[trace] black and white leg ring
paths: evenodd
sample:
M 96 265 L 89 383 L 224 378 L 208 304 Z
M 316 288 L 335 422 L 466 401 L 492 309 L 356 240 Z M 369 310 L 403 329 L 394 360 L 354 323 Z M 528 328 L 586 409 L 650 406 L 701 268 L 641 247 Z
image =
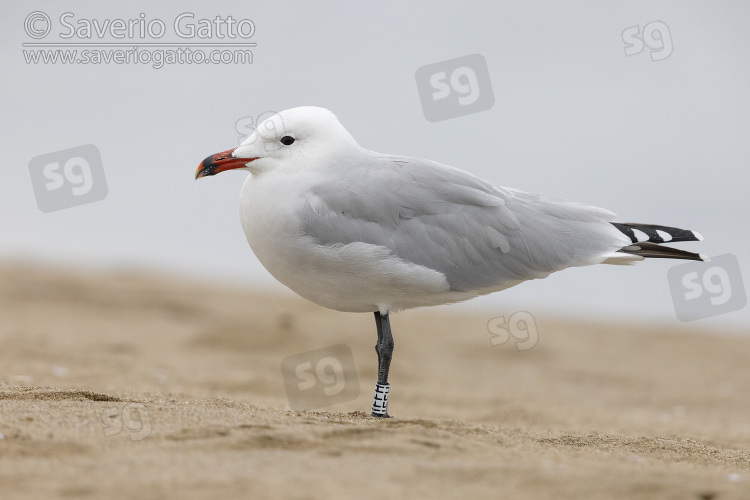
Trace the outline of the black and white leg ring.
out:
M 376 383 L 376 387 L 374 397 L 372 408 L 372 415 L 378 417 L 386 417 L 387 415 L 388 398 L 390 387 L 388 383 L 384 384 Z

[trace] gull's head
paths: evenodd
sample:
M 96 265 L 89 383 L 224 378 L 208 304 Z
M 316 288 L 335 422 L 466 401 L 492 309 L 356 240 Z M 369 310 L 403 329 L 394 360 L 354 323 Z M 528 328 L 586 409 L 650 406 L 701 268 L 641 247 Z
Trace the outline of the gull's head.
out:
M 354 139 L 340 123 L 334 114 L 325 108 L 306 106 L 289 109 L 276 114 L 259 124 L 256 129 L 239 147 L 209 156 L 203 160 L 196 172 L 196 178 L 214 175 L 226 170 L 243 169 L 254 173 L 287 168 L 297 168 L 301 165 L 310 165 L 322 159 L 359 147 Z

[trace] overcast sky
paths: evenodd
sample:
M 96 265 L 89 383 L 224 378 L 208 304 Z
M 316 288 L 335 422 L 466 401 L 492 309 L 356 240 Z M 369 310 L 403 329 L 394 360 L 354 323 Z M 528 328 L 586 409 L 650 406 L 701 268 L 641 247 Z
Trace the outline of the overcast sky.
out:
M 195 182 L 194 171 L 205 156 L 237 146 L 241 128 L 258 115 L 304 104 L 330 108 L 363 147 L 383 152 L 427 158 L 467 170 L 499 185 L 555 195 L 608 208 L 626 221 L 672 225 L 701 231 L 706 241 L 679 246 L 713 256 L 733 254 L 749 277 L 748 190 L 750 159 L 750 5 L 746 2 L 454 2 L 445 6 L 437 2 L 281 2 L 161 2 L 91 3 L 65 1 L 5 4 L 0 20 L 3 69 L 2 131 L 5 165 L 0 197 L 0 256 L 85 266 L 147 268 L 267 288 L 282 294 L 285 289 L 262 268 L 247 245 L 237 216 L 237 200 L 245 172 L 232 172 Z M 474 301 L 474 305 L 499 315 L 525 309 L 536 315 L 566 314 L 678 325 L 667 276 L 673 261 L 647 261 L 635 267 L 598 266 L 570 270 Z M 22 43 L 122 43 L 146 52 L 148 43 L 254 43 L 252 63 L 204 64 L 100 64 L 26 63 Z M 415 75 L 420 67 L 478 53 L 485 59 L 495 104 L 491 108 L 439 121 L 426 120 Z M 40 210 L 29 167 L 35 157 L 90 144 L 99 151 L 107 187 L 98 201 L 45 213 Z M 179 29 L 184 36 L 203 19 L 248 20 L 241 27 L 254 30 L 250 38 L 220 38 L 216 30 L 205 38 L 180 38 L 172 23 L 185 12 Z M 748 325 L 750 308 L 688 323 L 698 329 Z M 107 31 L 117 19 L 157 29 L 162 22 L 167 32 L 158 38 Z M 77 30 L 95 20 L 105 37 L 68 29 L 59 18 L 68 11 L 65 21 Z M 643 32 L 648 42 L 640 53 L 636 53 Z

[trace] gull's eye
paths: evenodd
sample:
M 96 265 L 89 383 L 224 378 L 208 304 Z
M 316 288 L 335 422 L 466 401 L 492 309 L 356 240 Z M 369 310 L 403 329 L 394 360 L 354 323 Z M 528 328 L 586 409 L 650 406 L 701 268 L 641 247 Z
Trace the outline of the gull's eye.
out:
M 293 144 L 295 142 L 295 138 L 294 138 L 290 136 L 283 136 L 280 140 L 281 143 L 288 146 L 289 145 Z

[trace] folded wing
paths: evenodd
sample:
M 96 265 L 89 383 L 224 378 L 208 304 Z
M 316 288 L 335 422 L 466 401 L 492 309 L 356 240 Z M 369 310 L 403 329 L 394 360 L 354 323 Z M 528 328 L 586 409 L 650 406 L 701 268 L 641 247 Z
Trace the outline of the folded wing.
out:
M 504 288 L 521 281 L 546 277 L 550 273 L 569 267 L 601 263 L 632 241 L 610 223 L 615 214 L 603 209 L 512 189 L 496 187 L 466 172 L 430 161 L 384 155 L 372 152 L 367 157 L 341 161 L 336 181 L 317 184 L 307 196 L 302 216 L 304 233 L 325 245 L 345 244 L 363 242 L 384 247 L 399 258 L 443 273 L 453 291 L 469 291 Z

